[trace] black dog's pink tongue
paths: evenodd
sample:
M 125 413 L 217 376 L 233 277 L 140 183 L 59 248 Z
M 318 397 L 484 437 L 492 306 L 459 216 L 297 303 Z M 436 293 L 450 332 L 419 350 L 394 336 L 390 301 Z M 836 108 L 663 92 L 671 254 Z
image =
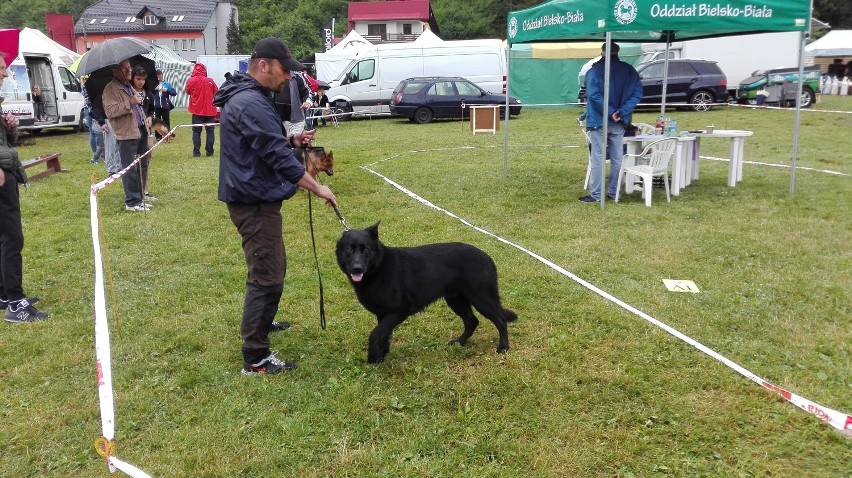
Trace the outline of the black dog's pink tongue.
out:
M 354 273 L 350 275 L 350 276 L 353 282 L 359 282 L 362 280 L 363 276 L 363 274 L 354 274 Z

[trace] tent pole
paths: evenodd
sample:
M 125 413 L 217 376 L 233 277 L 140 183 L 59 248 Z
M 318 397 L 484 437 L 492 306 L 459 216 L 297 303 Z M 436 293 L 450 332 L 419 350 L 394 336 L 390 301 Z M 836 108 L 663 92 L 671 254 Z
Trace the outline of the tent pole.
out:
M 602 155 L 600 167 L 601 188 L 600 201 L 600 206 L 603 210 L 607 189 L 607 183 L 605 173 L 605 161 L 607 156 L 608 134 L 608 127 L 609 117 L 608 113 L 609 97 L 609 92 L 611 56 L 611 32 L 607 31 L 605 35 L 606 40 L 605 55 L 605 65 L 604 90 L 602 110 L 602 130 L 601 147 Z M 589 102 L 587 97 L 587 103 Z
M 808 28 L 801 33 L 799 49 L 799 73 L 797 89 L 796 107 L 794 123 L 794 131 L 791 161 L 791 174 L 789 190 L 790 195 L 795 195 L 795 185 L 797 161 L 797 157 L 800 129 L 801 98 L 803 90 L 804 76 L 804 50 L 806 39 L 810 36 L 811 30 L 810 14 L 808 17 Z M 809 11 L 813 12 L 813 0 L 811 0 L 811 7 Z
M 511 54 L 511 45 L 507 38 L 506 47 L 506 60 L 507 64 L 506 77 L 506 90 L 505 94 L 506 96 L 504 130 L 504 179 L 508 179 L 508 149 L 509 127 L 509 90 L 510 76 Z
M 671 40 L 671 36 L 666 32 L 666 42 L 665 57 L 663 75 L 663 83 L 662 90 L 661 103 L 660 116 L 665 117 L 666 97 L 668 78 L 668 73 L 670 50 Z

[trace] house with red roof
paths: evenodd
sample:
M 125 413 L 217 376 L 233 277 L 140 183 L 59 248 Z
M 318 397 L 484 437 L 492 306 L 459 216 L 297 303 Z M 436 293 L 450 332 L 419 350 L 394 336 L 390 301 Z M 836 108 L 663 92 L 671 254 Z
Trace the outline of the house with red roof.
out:
M 396 0 L 391 1 L 350 2 L 348 6 L 348 31 L 354 30 L 373 44 L 388 42 L 404 42 L 413 41 L 426 29 L 431 29 L 435 34 L 439 34 L 438 27 L 429 0 Z

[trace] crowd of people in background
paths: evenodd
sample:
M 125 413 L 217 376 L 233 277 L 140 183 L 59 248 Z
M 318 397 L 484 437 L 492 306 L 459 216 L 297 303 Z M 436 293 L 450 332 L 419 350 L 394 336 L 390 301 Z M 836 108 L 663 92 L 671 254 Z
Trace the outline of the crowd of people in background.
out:
M 93 101 L 86 86 L 87 76 L 82 77 L 85 104 L 84 120 L 89 132 L 88 140 L 92 155 L 88 162 L 95 164 L 104 163 L 108 175 L 117 174 L 135 160 L 137 156 L 141 156 L 138 166 L 121 176 L 125 191 L 125 210 L 136 212 L 152 210 L 150 202 L 157 200 L 148 191 L 148 172 L 151 156 L 149 150 L 154 141 L 159 141 L 162 136 L 153 129 L 154 122 L 161 122 L 169 132 L 172 128 L 170 113 L 175 107 L 176 87 L 164 79 L 163 70 L 156 70 L 156 87 L 147 91 L 147 72 L 141 67 L 131 68 L 129 61 L 124 61 L 113 69 L 114 78 L 103 91 L 98 101 Z M 305 70 L 292 71 L 286 87 L 272 96 L 283 128 L 291 135 L 315 129 L 318 125 L 326 126 L 326 116 L 330 114 L 328 98 L 318 82 Z M 205 65 L 197 62 L 183 89 L 188 95 L 187 110 L 191 115 L 192 131 L 192 157 L 201 157 L 202 139 L 202 128 L 206 135 L 203 147 L 207 157 L 213 157 L 216 138 L 215 125 L 219 120 L 219 111 L 212 101 L 218 90 L 217 82 L 208 76 Z M 233 76 L 228 74 L 225 81 Z

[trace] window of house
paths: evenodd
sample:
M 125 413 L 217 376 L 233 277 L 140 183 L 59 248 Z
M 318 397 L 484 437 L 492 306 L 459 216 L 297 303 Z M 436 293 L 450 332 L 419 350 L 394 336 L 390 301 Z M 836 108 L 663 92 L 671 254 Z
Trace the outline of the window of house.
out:
M 144 16 L 144 24 L 147 25 L 156 25 L 157 23 L 157 19 L 155 15 L 149 13 Z
M 178 39 L 174 39 L 173 42 L 173 50 L 177 51 L 179 48 L 179 41 Z
M 182 48 L 180 48 L 184 51 L 187 51 L 187 41 L 188 40 L 184 39 L 182 41 L 181 39 L 181 44 Z
M 411 35 L 412 33 L 412 25 L 410 24 L 403 24 L 403 34 L 407 35 Z
M 387 26 L 386 24 L 368 24 L 368 36 L 378 36 L 384 38 L 386 34 L 386 30 Z
M 196 49 L 196 40 L 194 39 L 190 39 L 189 43 L 190 47 L 190 50 L 195 51 Z

